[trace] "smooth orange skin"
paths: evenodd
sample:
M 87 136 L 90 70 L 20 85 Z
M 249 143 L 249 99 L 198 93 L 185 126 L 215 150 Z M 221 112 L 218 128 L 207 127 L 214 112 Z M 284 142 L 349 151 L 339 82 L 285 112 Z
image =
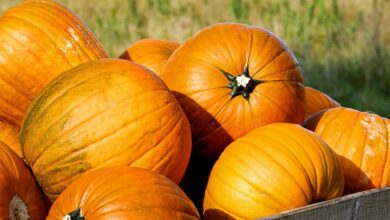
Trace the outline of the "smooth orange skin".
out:
M 47 220 L 62 220 L 64 216 L 73 211 L 80 208 L 82 215 L 87 219 L 101 220 L 106 219 L 184 219 L 200 219 L 199 215 L 195 207 L 182 190 L 173 182 L 163 176 L 145 169 L 129 167 L 107 167 L 88 172 L 69 186 L 58 198 L 51 207 Z
M 341 164 L 336 155 L 325 142 L 312 132 L 296 124 L 274 123 L 254 130 L 230 144 L 223 152 L 214 166 L 211 172 L 205 194 L 203 214 L 205 220 L 212 219 L 255 219 L 274 214 L 287 210 L 307 205 L 313 202 L 331 199 L 342 195 L 344 187 L 344 182 Z
M 2 142 L 9 146 L 18 156 L 23 157 L 21 150 L 19 139 L 19 134 L 20 128 L 17 127 L 8 123 L 0 121 L 0 142 Z
M 0 142 L 0 213 L 1 219 L 8 219 L 9 215 L 9 209 L 12 198 L 17 194 L 24 203 L 25 203 L 30 219 L 34 219 L 38 220 L 45 219 L 47 213 L 47 209 L 44 196 L 36 182 L 31 172 L 20 157 L 15 152 L 2 142 Z
M 62 74 L 50 83 L 34 102 L 28 114 L 21 130 L 21 143 L 23 155 L 48 198 L 52 201 L 74 180 L 87 170 L 114 165 L 126 165 L 146 168 L 158 172 L 179 183 L 187 167 L 191 151 L 191 135 L 188 120 L 174 96 L 154 73 L 142 66 L 129 61 L 116 59 L 102 59 L 81 65 Z
M 340 107 L 340 104 L 326 94 L 318 90 L 311 87 L 305 86 L 306 102 L 305 115 L 305 119 L 317 112 L 330 108 Z
M 381 187 L 390 186 L 390 144 L 390 121 L 389 119 L 365 112 L 361 112 L 350 108 L 338 107 L 340 108 L 334 108 L 320 112 L 307 119 L 304 126 L 313 131 L 321 137 L 338 155 L 343 166 L 346 185 L 345 194 Z
M 23 1 L 19 4 L 7 10 L 0 17 L 0 120 L 7 121 L 20 127 L 31 102 L 50 80 L 59 74 L 82 63 L 101 58 L 109 57 L 97 41 L 93 35 L 79 18 L 67 9 L 53 1 L 45 0 L 30 0 L 28 1 Z
M 139 64 L 143 65 L 151 70 L 158 75 L 160 75 L 162 70 L 171 54 L 181 45 L 173 41 L 168 40 L 154 39 L 142 39 L 137 41 L 128 48 L 119 58 L 133 61 Z
M 205 157 L 216 158 L 230 142 L 256 128 L 271 123 L 280 122 L 302 123 L 304 119 L 305 98 L 302 75 L 298 62 L 282 41 L 276 36 L 267 30 L 257 27 L 231 23 L 219 23 L 211 26 L 200 31 L 195 35 L 187 40 L 172 54 L 160 76 L 167 85 L 174 93 L 187 116 L 190 122 L 194 143 L 194 151 Z M 240 95 L 231 99 L 228 79 L 223 75 L 222 70 L 236 76 L 243 74 L 244 67 L 248 65 L 249 73 L 253 79 L 264 81 L 259 84 L 250 95 L 249 101 Z

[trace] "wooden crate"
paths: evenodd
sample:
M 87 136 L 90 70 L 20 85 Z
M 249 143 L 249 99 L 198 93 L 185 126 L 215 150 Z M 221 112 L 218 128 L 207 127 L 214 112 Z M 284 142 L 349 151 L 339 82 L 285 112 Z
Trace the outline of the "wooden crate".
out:
M 340 220 L 361 220 L 365 219 L 382 220 L 390 219 L 390 186 L 382 189 L 375 189 L 361 192 L 314 204 L 292 210 L 287 211 L 279 214 L 264 218 L 262 219 L 273 220 L 321 220 Z

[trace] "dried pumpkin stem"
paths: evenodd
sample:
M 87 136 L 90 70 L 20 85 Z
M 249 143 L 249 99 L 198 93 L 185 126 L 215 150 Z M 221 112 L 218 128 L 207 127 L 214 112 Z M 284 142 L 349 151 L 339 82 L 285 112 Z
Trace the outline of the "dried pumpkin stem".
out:
M 9 219 L 12 220 L 26 220 L 30 219 L 30 217 L 28 213 L 28 210 L 26 205 L 18 195 L 14 195 L 9 204 Z
M 65 216 L 64 215 L 63 220 L 85 220 L 85 219 L 81 214 L 81 209 L 79 208 L 69 213 Z

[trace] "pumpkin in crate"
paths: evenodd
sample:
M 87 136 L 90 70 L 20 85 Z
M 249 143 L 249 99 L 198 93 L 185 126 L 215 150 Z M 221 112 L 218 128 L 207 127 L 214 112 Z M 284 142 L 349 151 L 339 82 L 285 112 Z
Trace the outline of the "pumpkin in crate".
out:
M 351 193 L 381 187 L 390 186 L 390 153 L 389 149 L 390 145 L 390 120 L 368 112 L 362 112 L 348 108 L 341 107 L 334 108 L 320 112 L 307 119 L 304 126 L 313 131 L 321 137 L 339 156 L 343 167 L 346 185 L 346 193 Z
M 327 144 L 312 132 L 296 124 L 275 123 L 254 130 L 230 144 L 223 152 L 211 171 L 205 194 L 203 211 L 205 219 L 254 219 L 278 213 L 287 210 L 307 205 L 314 202 L 331 199 L 339 196 L 343 193 L 344 182 L 341 164 L 336 155 Z
M 22 151 L 27 162 L 47 196 L 53 201 L 65 188 L 69 184 L 87 170 L 110 165 L 126 165 L 147 168 L 167 176 L 175 182 L 179 183 L 185 171 L 189 160 L 191 148 L 191 135 L 188 120 L 174 96 L 167 88 L 160 78 L 146 68 L 129 61 L 116 59 L 101 59 L 81 65 L 62 74 L 50 83 L 35 100 L 26 117 L 21 130 L 21 141 Z
M 31 172 L 20 157 L 4 143 L 0 141 L 0 213 L 1 219 L 8 219 L 12 220 L 17 219 L 32 219 L 41 220 L 45 219 L 47 212 L 46 201 Z
M 49 81 L 62 72 L 78 65 L 95 59 L 107 57 L 106 53 L 86 26 L 76 15 L 62 6 L 50 0 L 31 0 L 27 1 L 22 1 L 17 5 L 5 11 L 0 17 L 0 120 L 7 121 L 20 127 L 31 102 L 34 98 L 44 87 Z
M 304 119 L 305 99 L 303 80 L 300 67 L 296 59 L 283 42 L 276 36 L 267 30 L 254 26 L 230 23 L 219 23 L 204 29 L 185 41 L 170 57 L 163 71 L 160 76 L 167 85 L 175 94 L 190 122 L 194 143 L 194 151 L 205 157 L 216 158 L 230 142 L 247 133 L 253 129 L 270 123 L 281 122 L 302 123 Z
M 129 47 L 119 58 L 133 61 L 139 64 L 143 65 L 151 70 L 159 76 L 166 63 L 171 54 L 179 47 L 179 44 L 173 41 L 168 40 L 154 39 L 143 39 L 136 42 Z
M 306 99 L 305 118 L 307 118 L 315 113 L 325 109 L 331 108 L 340 107 L 340 104 L 326 94 L 318 90 L 311 87 L 305 86 Z
M 9 146 L 18 156 L 23 157 L 22 154 L 19 141 L 19 128 L 11 124 L 4 122 L 0 121 L 0 142 L 2 142 Z
M 107 167 L 87 172 L 81 177 L 70 185 L 58 198 L 51 207 L 47 220 L 78 219 L 167 219 L 167 220 L 184 219 L 192 220 L 200 219 L 199 215 L 195 207 L 182 190 L 174 183 L 165 177 L 158 174 L 142 168 L 126 167 Z

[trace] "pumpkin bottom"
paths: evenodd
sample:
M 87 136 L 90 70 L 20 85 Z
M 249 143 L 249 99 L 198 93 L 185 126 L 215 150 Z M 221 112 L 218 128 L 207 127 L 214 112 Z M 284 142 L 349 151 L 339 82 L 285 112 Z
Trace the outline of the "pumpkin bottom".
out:
M 29 212 L 28 214 L 28 209 L 24 201 L 16 194 L 12 197 L 12 198 L 9 204 L 9 219 L 12 220 L 26 220 L 30 219 Z

